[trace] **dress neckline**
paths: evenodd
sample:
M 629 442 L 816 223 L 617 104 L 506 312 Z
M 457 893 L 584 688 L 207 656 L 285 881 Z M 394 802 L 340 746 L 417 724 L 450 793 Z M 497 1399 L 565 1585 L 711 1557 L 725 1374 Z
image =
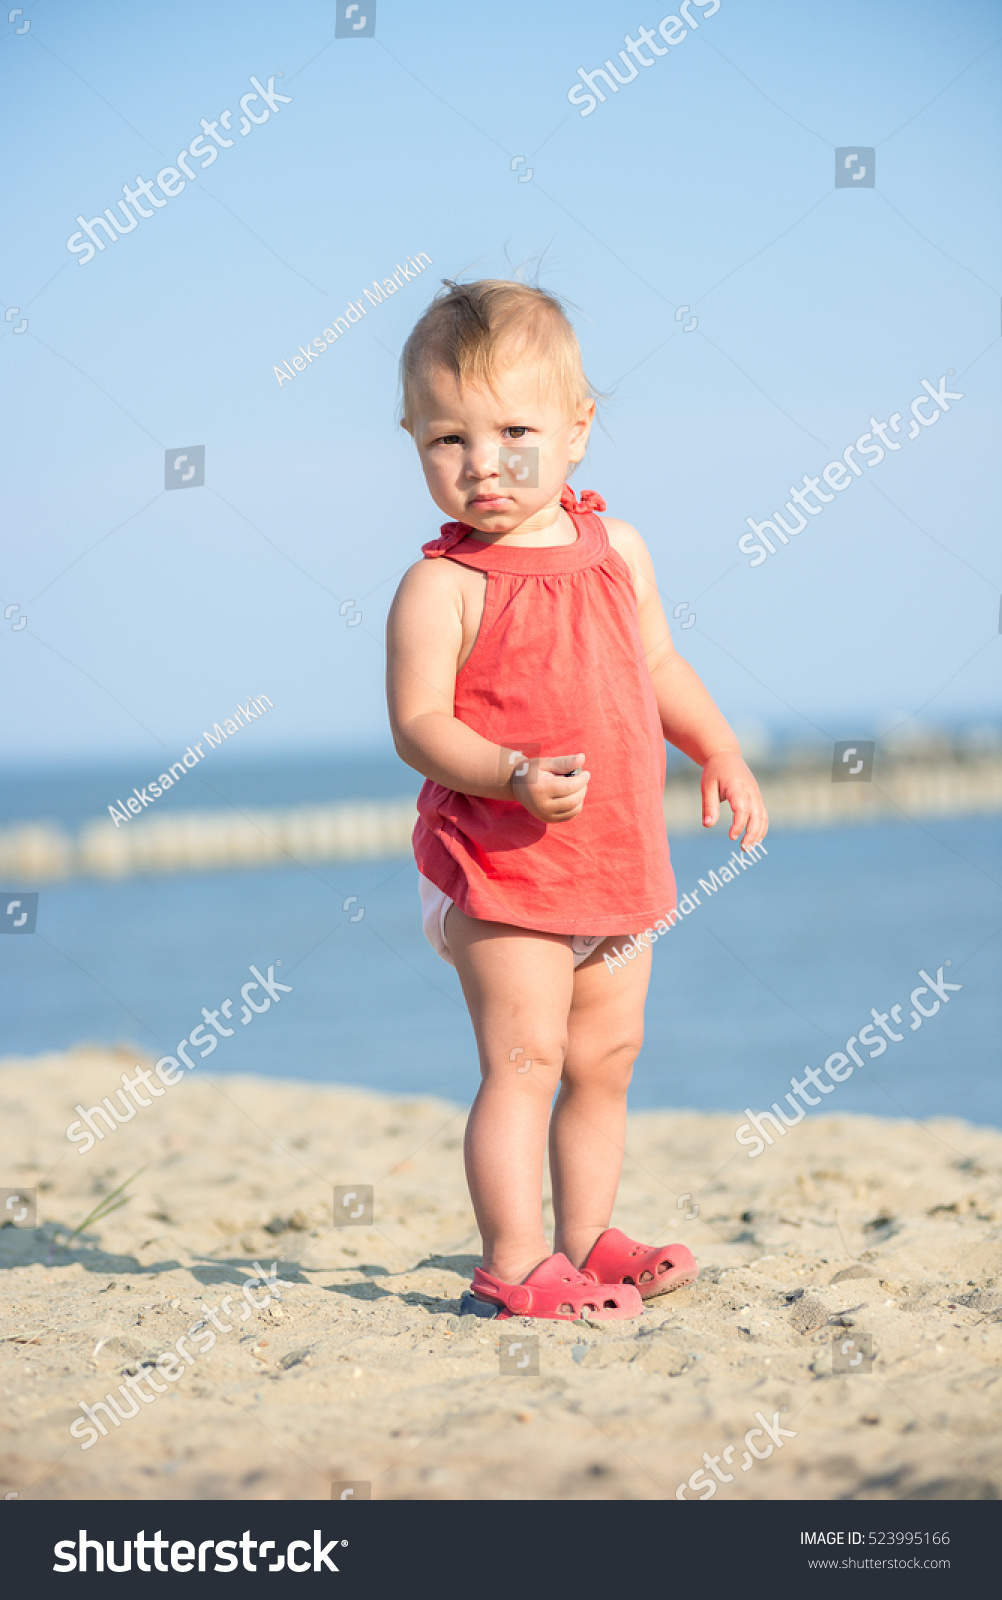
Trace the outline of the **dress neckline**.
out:
M 501 545 L 499 540 L 493 541 L 478 537 L 476 530 L 470 528 L 465 537 L 475 546 L 481 546 L 485 548 L 504 548 L 526 550 L 555 550 L 572 548 L 579 540 L 581 536 L 580 528 L 572 512 L 568 510 L 567 514 L 570 518 L 575 536 L 573 540 L 566 544 L 546 545 L 517 544 Z
M 444 556 L 480 570 L 542 576 L 574 571 L 593 565 L 607 554 L 609 543 L 605 527 L 596 513 L 605 510 L 605 501 L 595 491 L 584 491 L 579 501 L 570 486 L 565 484 L 560 497 L 560 505 L 570 516 L 576 532 L 576 540 L 570 544 L 539 546 L 520 546 L 491 543 L 469 537 L 473 531 L 470 525 L 458 522 L 443 524 L 440 538 L 423 545 L 423 554 L 429 558 Z

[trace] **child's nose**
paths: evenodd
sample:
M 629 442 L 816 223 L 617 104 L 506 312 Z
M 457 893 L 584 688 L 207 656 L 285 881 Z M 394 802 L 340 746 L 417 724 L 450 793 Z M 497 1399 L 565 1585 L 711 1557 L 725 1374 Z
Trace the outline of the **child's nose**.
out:
M 478 480 L 499 476 L 499 450 L 497 444 L 485 441 L 484 443 L 471 445 L 467 452 L 466 467 L 467 475 Z

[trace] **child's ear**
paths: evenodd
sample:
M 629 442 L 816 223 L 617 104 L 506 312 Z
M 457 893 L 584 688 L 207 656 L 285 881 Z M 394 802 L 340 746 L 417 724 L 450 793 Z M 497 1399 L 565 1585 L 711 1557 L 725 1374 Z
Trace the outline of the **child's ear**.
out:
M 413 434 L 413 430 L 405 418 L 400 418 L 400 426 L 406 431 L 411 434 Z
M 583 459 L 586 449 L 592 423 L 594 418 L 596 408 L 594 399 L 589 399 L 581 408 L 574 420 L 571 431 L 571 454 L 570 459 L 577 464 Z

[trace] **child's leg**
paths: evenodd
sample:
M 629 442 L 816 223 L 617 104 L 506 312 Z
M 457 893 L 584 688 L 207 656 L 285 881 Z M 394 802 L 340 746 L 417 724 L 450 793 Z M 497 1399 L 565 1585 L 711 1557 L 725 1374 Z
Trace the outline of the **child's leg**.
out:
M 567 1021 L 575 985 L 572 954 L 568 939 L 470 918 L 453 905 L 447 916 L 447 937 L 473 1023 L 480 1054 L 482 1082 L 467 1124 L 465 1147 L 467 1177 L 483 1244 L 483 1268 L 508 1283 L 519 1283 L 551 1252 L 542 1228 L 542 1178 L 551 1101 L 561 1077 L 567 1040 Z
M 552 1115 L 549 1144 L 555 1225 L 554 1247 L 580 1268 L 599 1235 L 609 1226 L 619 1181 L 625 1138 L 627 1089 L 643 1038 L 643 1014 L 650 973 L 651 955 L 648 949 L 622 968 L 610 972 L 599 951 L 575 972 L 572 1004 L 568 1019 L 568 1041 L 560 1090 Z

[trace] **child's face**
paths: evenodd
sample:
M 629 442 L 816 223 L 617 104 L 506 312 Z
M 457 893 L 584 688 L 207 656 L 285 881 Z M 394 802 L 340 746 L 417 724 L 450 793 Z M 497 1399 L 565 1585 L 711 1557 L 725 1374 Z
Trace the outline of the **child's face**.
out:
M 456 377 L 443 368 L 431 368 L 422 384 L 414 417 L 408 430 L 414 436 L 430 493 L 437 506 L 450 518 L 491 534 L 507 533 L 537 518 L 539 527 L 553 521 L 549 508 L 556 506 L 570 464 L 583 458 L 595 404 L 586 400 L 575 414 L 568 417 L 566 403 L 540 383 L 538 364 L 529 361 L 506 368 L 496 376 L 496 392 L 473 386 L 460 387 Z

